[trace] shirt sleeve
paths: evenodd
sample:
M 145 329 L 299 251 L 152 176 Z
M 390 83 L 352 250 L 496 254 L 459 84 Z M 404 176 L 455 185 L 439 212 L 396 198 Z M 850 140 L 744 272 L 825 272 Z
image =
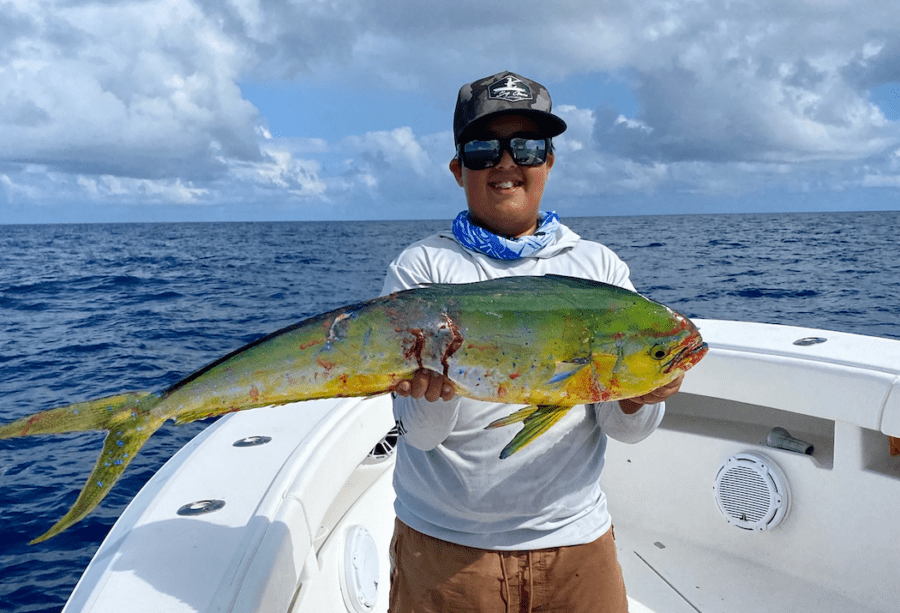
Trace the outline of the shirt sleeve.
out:
M 626 263 L 614 255 L 613 260 L 608 267 L 609 269 L 607 280 L 604 282 L 634 291 L 637 291 L 630 279 L 630 269 Z
M 393 402 L 394 417 L 400 434 L 405 443 L 423 451 L 428 451 L 435 448 L 447 438 L 457 423 L 460 397 L 455 397 L 449 401 L 440 400 L 429 402 L 423 399 L 419 400 L 407 397 L 395 396 Z M 389 265 L 381 294 L 385 295 L 398 291 L 416 288 L 432 282 L 424 268 L 405 265 L 403 253 L 400 257 Z
M 633 414 L 627 414 L 623 412 L 617 401 L 599 403 L 594 405 L 597 416 L 597 420 L 605 434 L 618 441 L 631 444 L 639 442 L 648 437 L 660 424 L 665 412 L 665 403 L 649 404 L 643 406 Z
M 382 296 L 390 294 L 394 292 L 418 287 L 431 282 L 395 261 L 388 268 L 381 294 Z
M 429 258 L 425 249 L 420 247 L 416 249 L 414 245 L 400 253 L 395 260 L 389 264 L 386 274 L 381 295 L 386 295 L 398 291 L 417 288 L 429 284 L 439 282 L 435 272 L 429 262 Z
M 396 396 L 393 402 L 393 411 L 400 435 L 407 444 L 423 451 L 428 451 L 435 448 L 448 437 L 456 425 L 459 414 L 460 397 L 455 397 L 449 401 L 438 400 L 431 402 L 404 397 Z

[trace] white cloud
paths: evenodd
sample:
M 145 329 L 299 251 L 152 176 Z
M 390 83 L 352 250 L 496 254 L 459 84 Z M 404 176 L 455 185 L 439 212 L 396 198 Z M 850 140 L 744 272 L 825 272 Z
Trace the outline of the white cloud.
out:
M 181 179 L 169 180 L 161 180 L 139 179 L 106 175 L 95 177 L 77 176 L 77 183 L 88 193 L 99 199 L 119 199 L 123 198 L 132 199 L 137 195 L 146 196 L 145 201 L 158 201 L 182 204 L 190 204 L 201 203 L 208 190 L 194 187 L 189 184 L 183 183 Z
M 295 158 L 289 143 L 276 141 L 261 143 L 262 159 L 248 162 L 239 160 L 222 159 L 222 163 L 229 166 L 230 174 L 236 181 L 247 184 L 284 190 L 285 194 L 296 197 L 323 197 L 326 191 L 326 183 L 320 178 L 321 170 L 320 164 L 314 160 Z
M 240 46 L 223 35 L 192 2 L 151 1 L 125 4 L 74 4 L 69 6 L 38 2 L 14 17 L 28 24 L 31 36 L 20 36 L 7 43 L 4 56 L 10 60 L 0 63 L 0 99 L 6 102 L 0 121 L 4 136 L 0 143 L 0 159 L 44 164 L 52 170 L 144 178 L 180 177 L 207 177 L 223 170 L 216 158 L 221 155 L 243 159 L 259 157 L 252 126 L 257 119 L 254 107 L 242 98 L 235 82 L 243 63 Z
M 347 149 L 360 152 L 367 165 L 376 168 L 410 170 L 420 176 L 425 176 L 431 169 L 431 162 L 428 154 L 418 142 L 410 127 L 403 127 L 388 131 L 371 132 L 359 137 L 347 137 L 344 144 Z
M 306 208 L 381 204 L 383 211 L 438 216 L 459 207 L 461 194 L 447 171 L 453 96 L 461 83 L 509 67 L 549 84 L 576 83 L 581 75 L 607 72 L 627 84 L 637 102 L 637 112 L 614 107 L 597 91 L 594 105 L 587 91 L 577 106 L 554 95 L 570 129 L 556 141 L 559 165 L 554 169 L 552 194 L 567 198 L 666 192 L 745 194 L 764 189 L 897 188 L 900 121 L 890 121 L 870 97 L 871 88 L 900 80 L 900 14 L 889 0 L 868 2 L 864 10 L 845 2 L 736 2 L 725 5 L 688 0 L 653 1 L 627 4 L 574 0 L 553 3 L 525 0 L 498 16 L 496 8 L 476 0 L 449 3 L 289 0 L 142 0 L 135 2 L 16 0 L 3 3 L 0 27 L 0 203 L 63 202 L 69 199 L 202 205 L 268 201 Z M 355 95 L 333 101 L 348 113 L 367 104 L 366 96 L 385 96 L 402 106 L 404 92 L 423 92 L 447 110 L 446 122 L 428 129 L 409 127 L 412 122 L 384 125 L 330 142 L 318 137 L 274 138 L 254 106 L 242 97 L 238 81 L 298 78 L 307 83 L 343 83 Z

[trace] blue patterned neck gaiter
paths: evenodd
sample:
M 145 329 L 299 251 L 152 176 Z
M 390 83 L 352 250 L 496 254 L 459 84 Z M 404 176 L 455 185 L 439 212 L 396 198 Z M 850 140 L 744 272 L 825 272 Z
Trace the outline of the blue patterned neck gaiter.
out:
M 452 227 L 454 235 L 463 246 L 469 249 L 499 260 L 512 260 L 530 256 L 554 241 L 556 231 L 560 228 L 559 218 L 555 211 L 547 212 L 540 212 L 538 218 L 538 226 L 534 234 L 515 239 L 511 239 L 499 236 L 474 224 L 470 221 L 468 211 L 462 211 L 455 219 Z

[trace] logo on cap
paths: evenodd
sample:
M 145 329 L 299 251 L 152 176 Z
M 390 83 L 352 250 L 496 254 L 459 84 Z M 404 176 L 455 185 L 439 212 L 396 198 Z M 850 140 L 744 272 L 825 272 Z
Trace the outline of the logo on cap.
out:
M 488 89 L 488 97 L 492 99 L 500 99 L 509 102 L 516 102 L 524 100 L 531 100 L 533 97 L 530 87 L 521 80 L 509 75 L 491 84 Z

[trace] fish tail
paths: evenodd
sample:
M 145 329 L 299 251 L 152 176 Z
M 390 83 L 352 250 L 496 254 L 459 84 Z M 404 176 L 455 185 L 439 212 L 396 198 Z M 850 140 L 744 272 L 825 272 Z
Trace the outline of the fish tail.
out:
M 77 403 L 40 412 L 0 426 L 0 439 L 5 439 L 36 435 L 111 429 L 110 425 L 121 419 L 120 413 L 124 411 L 130 412 L 130 407 L 137 409 L 139 405 L 147 404 L 145 399 L 152 396 L 150 392 L 132 392 L 85 402 Z
M 154 414 L 150 410 L 161 401 L 157 395 L 143 392 L 119 395 L 48 410 L 23 418 L 0 427 L 0 439 L 45 434 L 92 430 L 108 430 L 102 451 L 85 485 L 71 509 L 46 532 L 29 543 L 34 544 L 49 539 L 85 517 L 99 504 L 119 478 L 141 447 L 165 421 L 167 417 Z
M 563 417 L 572 407 L 568 406 L 561 406 L 541 405 L 536 407 L 530 407 L 516 412 L 488 426 L 492 427 L 499 422 L 507 422 L 501 426 L 523 421 L 523 429 L 501 450 L 500 459 L 505 459 L 525 447 L 547 431 Z

